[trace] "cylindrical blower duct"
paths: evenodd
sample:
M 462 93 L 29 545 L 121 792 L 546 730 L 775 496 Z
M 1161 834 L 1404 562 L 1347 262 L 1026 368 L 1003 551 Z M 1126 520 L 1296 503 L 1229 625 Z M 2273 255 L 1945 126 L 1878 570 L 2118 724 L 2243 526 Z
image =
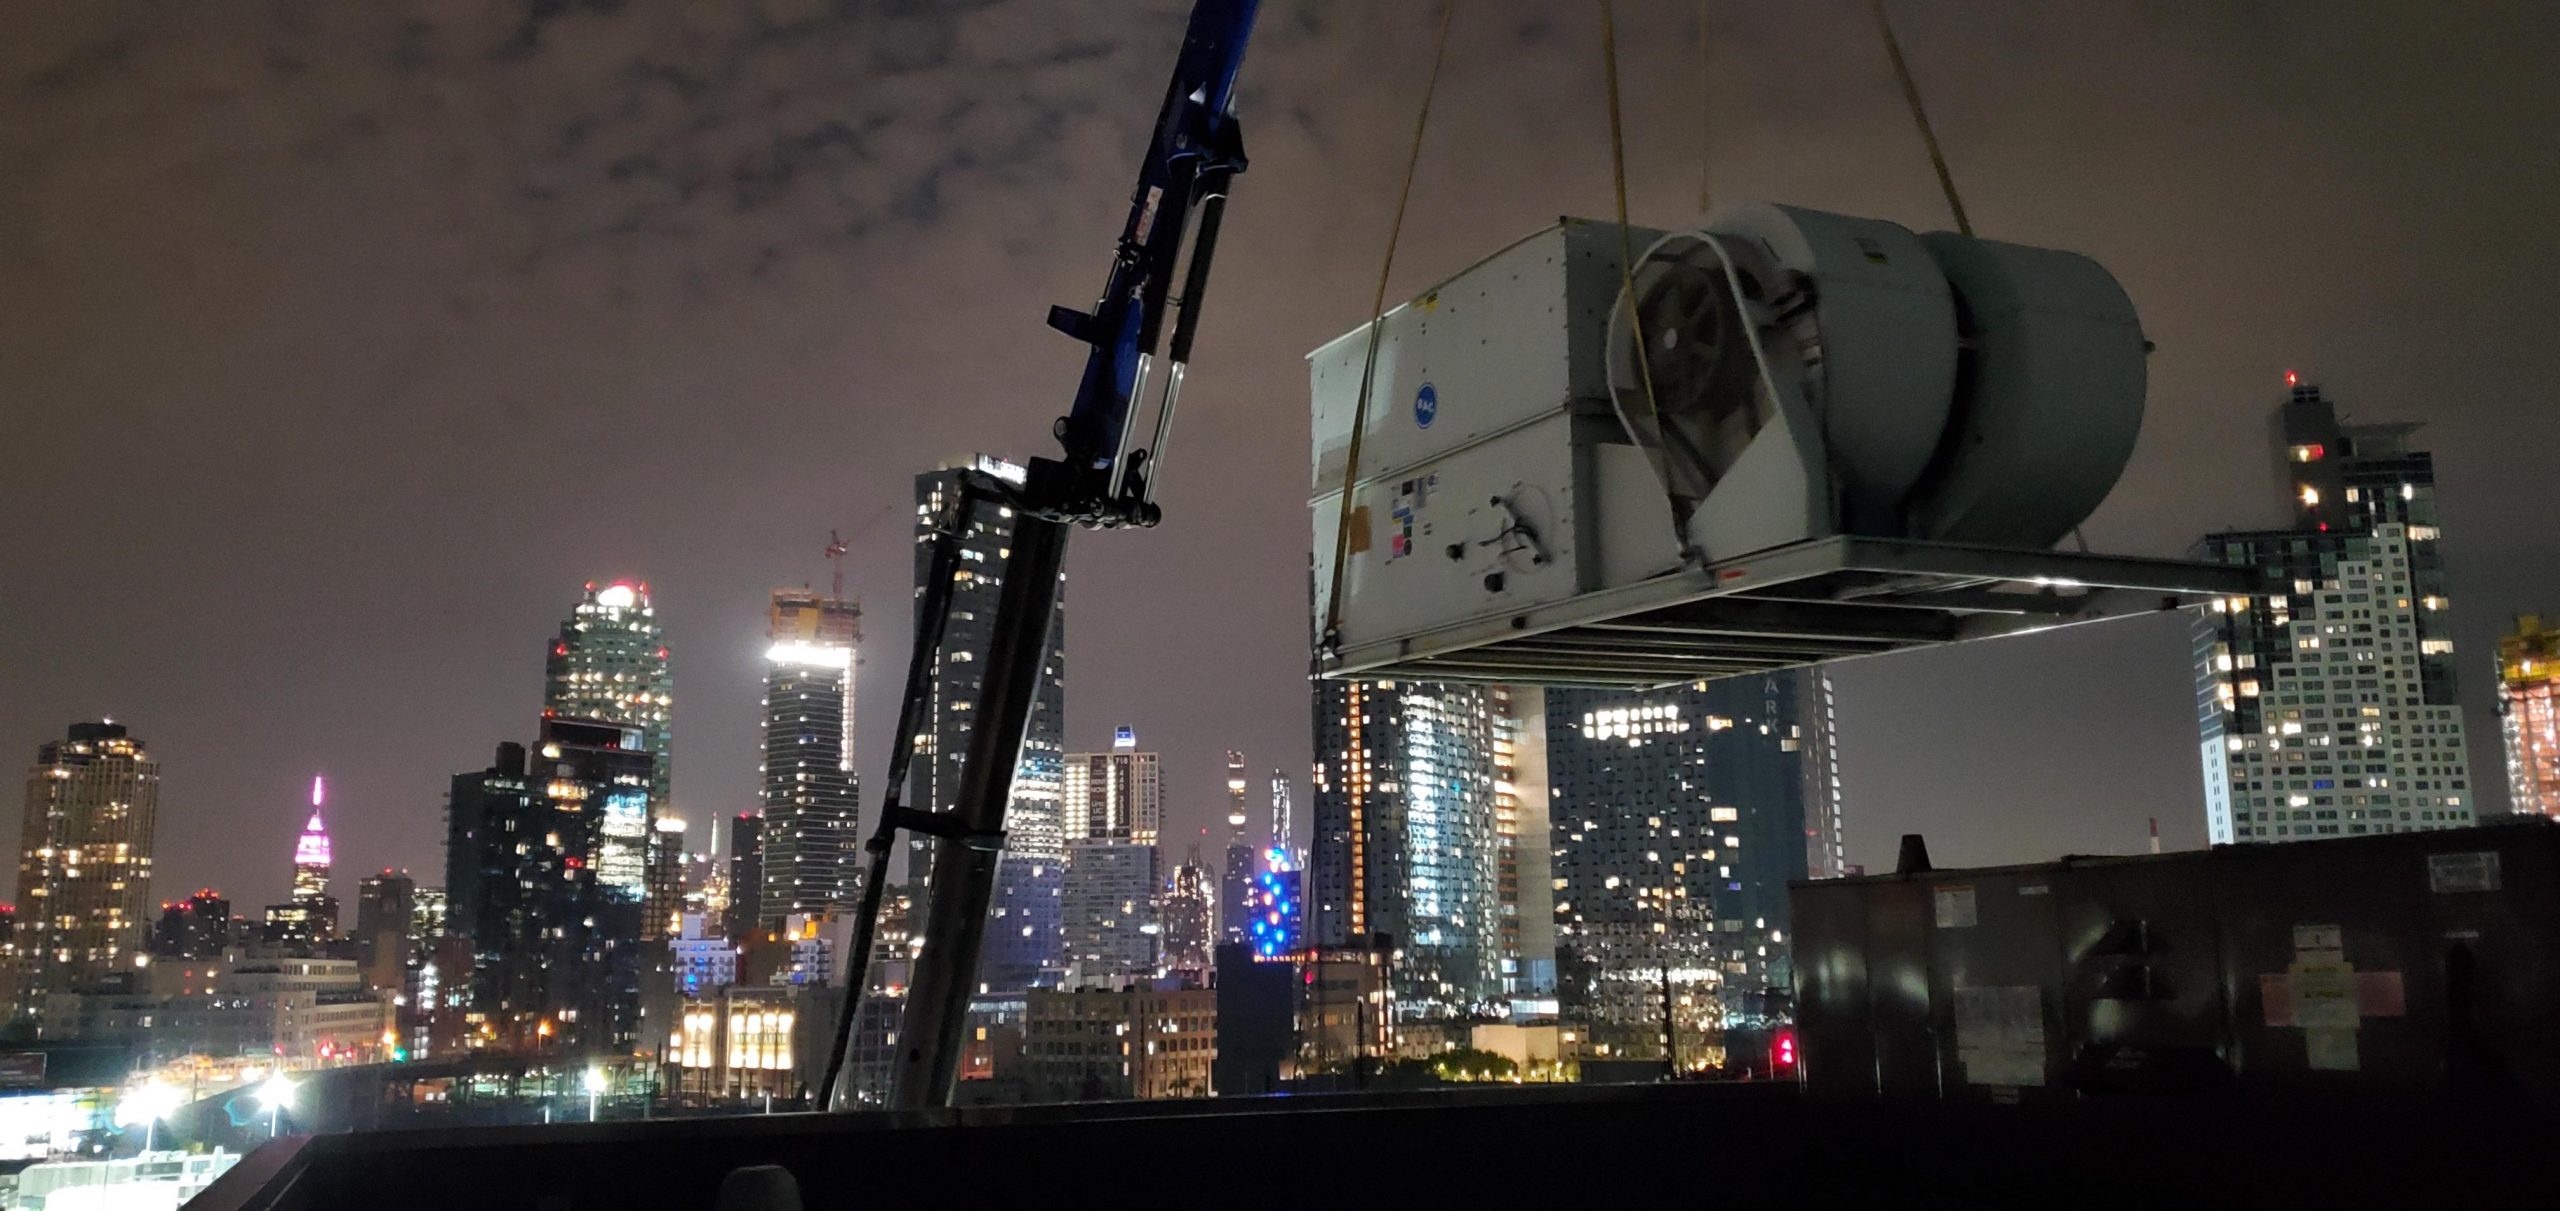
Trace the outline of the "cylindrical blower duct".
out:
M 1929 472 L 1911 498 L 1909 513 L 1914 537 L 2025 547 L 2050 547 L 2102 503 L 2131 457 L 2141 422 L 2146 386 L 2146 344 L 2127 293 L 2103 267 L 2081 255 L 1942 233 L 1920 237 L 1954 288 L 1967 347 L 1952 416 Z
M 2145 346 L 2130 301 L 2108 272 L 2084 256 L 1941 233 L 1918 237 L 1894 223 L 1755 202 L 1721 207 L 1701 230 L 1662 237 L 1639 256 L 1634 293 L 1645 329 L 1646 363 L 1637 365 L 1624 299 L 1613 310 L 1607 359 L 1611 390 L 1631 437 L 1651 456 L 1679 526 L 1690 536 L 1731 530 L 1719 518 L 1772 516 L 1794 505 L 1769 495 L 1772 479 L 1749 472 L 1808 461 L 1827 482 L 1829 524 L 1840 532 L 2029 548 L 2050 547 L 2100 504 L 2129 459 L 2142 414 Z M 1775 459 L 1761 444 L 1819 442 L 1799 460 Z M 1810 424 L 1788 427 L 1773 392 L 1800 405 Z M 1698 543 L 1708 559 L 1736 554 Z

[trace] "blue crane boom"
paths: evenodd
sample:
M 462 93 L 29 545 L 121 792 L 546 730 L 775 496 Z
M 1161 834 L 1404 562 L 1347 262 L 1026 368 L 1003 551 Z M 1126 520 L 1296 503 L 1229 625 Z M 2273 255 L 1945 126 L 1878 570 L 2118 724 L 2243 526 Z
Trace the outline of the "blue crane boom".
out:
M 1235 85 L 1259 0 L 1203 0 L 1195 5 L 1138 180 L 1110 273 L 1092 312 L 1052 307 L 1050 325 L 1092 346 L 1072 409 L 1058 424 L 1063 475 L 1055 501 L 1031 492 L 1032 508 L 1065 521 L 1101 525 L 1152 524 L 1156 517 L 1154 486 L 1197 319 L 1229 183 L 1246 165 L 1238 123 L 1232 111 Z M 1169 366 L 1152 444 L 1132 451 L 1133 425 L 1159 344 L 1173 276 L 1195 212 L 1199 219 L 1167 362 Z
M 1196 0 L 1103 290 L 1091 312 L 1052 307 L 1049 325 L 1091 346 L 1073 405 L 1055 426 L 1059 458 L 1033 458 L 1020 485 L 977 471 L 965 472 L 937 527 L 880 816 L 865 847 L 870 856 L 828 1071 L 817 1096 L 826 1105 L 840 1104 L 895 834 L 902 829 L 932 838 L 921 939 L 891 1066 L 890 1102 L 905 1109 L 944 1104 L 953 1090 L 1022 742 L 1049 651 L 1049 630 L 1072 526 L 1151 526 L 1161 516 L 1155 497 L 1230 183 L 1246 167 L 1233 93 L 1260 0 Z M 1014 520 L 987 652 L 974 654 L 982 671 L 958 787 L 947 802 L 904 805 L 908 766 L 930 702 L 964 538 L 985 509 L 1008 507 Z M 1132 449 L 1136 422 L 1160 348 L 1166 367 L 1148 444 Z M 1168 307 L 1179 309 L 1168 343 L 1163 327 Z M 1183 273 L 1180 295 L 1170 292 L 1178 268 Z

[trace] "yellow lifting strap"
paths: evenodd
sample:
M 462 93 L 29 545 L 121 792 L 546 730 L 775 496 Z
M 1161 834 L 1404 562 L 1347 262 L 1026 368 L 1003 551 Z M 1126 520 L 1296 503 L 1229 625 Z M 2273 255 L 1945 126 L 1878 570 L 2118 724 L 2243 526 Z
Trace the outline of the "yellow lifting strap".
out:
M 1457 0 L 1443 0 L 1431 61 L 1371 307 L 1362 377 L 1352 417 L 1326 612 L 1320 640 L 1329 649 L 1338 634 L 1349 540 L 1354 520 L 1353 498 L 1374 381 L 1384 312 L 1384 301 L 1444 57 Z
M 1960 233 L 1969 237 L 1974 234 L 1948 167 L 1923 106 L 1920 94 L 1885 12 L 1882 0 L 1867 0 L 1893 70 Z
M 1649 413 L 1660 414 L 1650 367 L 1650 338 L 1643 323 L 1633 281 L 1634 257 L 1629 227 L 1621 105 L 1612 0 L 1599 0 L 1602 28 L 1602 50 L 1610 135 L 1610 146 L 1615 212 L 1621 255 L 1621 278 L 1629 319 L 1629 333 Z
M 1357 515 L 1353 501 L 1367 419 L 1374 391 L 1377 356 L 1384 319 L 1384 302 L 1454 15 L 1456 0 L 1443 0 L 1433 52 L 1370 312 L 1362 374 L 1349 436 L 1321 643 L 1329 650 L 1338 639 L 1350 536 Z M 1633 288 L 1633 256 L 1628 220 L 1622 112 L 1617 64 L 1613 4 L 1599 0 L 1615 210 L 1621 247 L 1621 286 L 1627 297 L 1640 376 L 1649 402 L 1654 391 L 1646 342 Z M 1702 175 L 1701 202 L 1706 193 Z

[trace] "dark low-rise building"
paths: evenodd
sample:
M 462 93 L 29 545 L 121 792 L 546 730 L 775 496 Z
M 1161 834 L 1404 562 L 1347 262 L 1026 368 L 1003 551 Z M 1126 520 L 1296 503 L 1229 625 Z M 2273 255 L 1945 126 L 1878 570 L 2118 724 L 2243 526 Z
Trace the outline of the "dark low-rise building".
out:
M 2560 964 L 2560 827 L 2537 819 L 2502 825 L 1965 870 L 1933 870 L 1908 841 L 1906 872 L 1796 885 L 1802 1073 L 1812 1093 L 1835 1097 L 2072 1103 L 2112 1096 L 2264 1099 L 2267 1105 L 2334 1107 L 2355 1099 L 2448 1105 L 2507 1117 L 2560 1106 Z

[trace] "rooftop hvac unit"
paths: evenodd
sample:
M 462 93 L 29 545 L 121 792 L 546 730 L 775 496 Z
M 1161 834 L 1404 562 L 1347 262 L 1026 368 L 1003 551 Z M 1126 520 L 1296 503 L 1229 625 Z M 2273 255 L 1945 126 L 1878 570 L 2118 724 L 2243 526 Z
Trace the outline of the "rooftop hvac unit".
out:
M 2051 551 L 2108 493 L 2132 452 L 2143 404 L 2145 344 L 2129 299 L 2103 267 L 2078 255 L 1754 202 L 1721 208 L 1696 232 L 1627 231 L 1637 255 L 1630 315 L 1615 225 L 1570 219 L 1509 247 L 1383 317 L 1344 554 L 1340 624 L 1319 659 L 1328 674 L 1573 683 L 1664 684 L 2006 633 L 2248 591 L 2245 575 L 2219 566 Z M 1366 324 L 1310 354 L 1314 420 L 1313 535 L 1319 625 L 1328 614 L 1347 453 L 1371 338 Z

